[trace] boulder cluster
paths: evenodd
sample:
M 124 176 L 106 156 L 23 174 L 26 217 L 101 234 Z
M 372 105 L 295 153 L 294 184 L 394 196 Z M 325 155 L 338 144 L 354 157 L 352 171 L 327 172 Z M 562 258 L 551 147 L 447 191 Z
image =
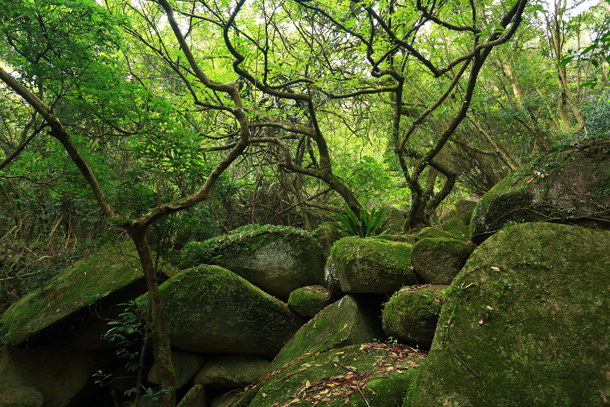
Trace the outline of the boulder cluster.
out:
M 410 234 L 339 238 L 330 224 L 311 234 L 295 228 L 272 226 L 248 227 L 219 238 L 187 244 L 176 266 L 162 267 L 160 293 L 170 333 L 180 407 L 365 406 L 600 406 L 610 404 L 610 207 L 610 146 L 600 145 L 552 153 L 516 171 L 477 202 L 462 201 L 443 219 L 444 229 L 430 227 Z M 139 401 L 139 405 L 155 406 L 160 392 L 158 374 L 148 345 L 147 296 L 131 243 L 109 246 L 66 269 L 48 284 L 18 301 L 0 317 L 0 406 L 30 407 L 106 406 Z

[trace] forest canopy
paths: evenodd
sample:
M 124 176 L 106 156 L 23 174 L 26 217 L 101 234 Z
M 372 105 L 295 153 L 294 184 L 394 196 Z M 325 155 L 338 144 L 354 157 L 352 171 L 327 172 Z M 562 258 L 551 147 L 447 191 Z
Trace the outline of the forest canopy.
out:
M 7 224 L 22 223 L 20 233 L 32 237 L 49 231 L 62 214 L 61 232 L 86 234 L 106 223 L 88 185 L 59 143 L 48 137 L 50 120 L 5 79 L 12 78 L 42 102 L 65 128 L 94 173 L 108 203 L 127 219 L 197 191 L 217 162 L 244 137 L 248 145 L 237 162 L 221 175 L 212 199 L 173 220 L 184 223 L 192 237 L 207 237 L 251 222 L 289 224 L 312 228 L 346 205 L 351 208 L 395 207 L 407 216 L 408 228 L 431 223 L 448 196 L 479 196 L 510 171 L 540 152 L 559 144 L 606 137 L 607 13 L 602 7 L 584 7 L 577 4 L 524 2 L 497 4 L 486 2 L 383 2 L 243 1 L 239 2 L 163 1 L 41 1 L 10 2 L 1 12 L 3 85 L 1 138 L 3 205 L 13 205 L 25 221 L 6 219 Z M 222 85 L 236 87 L 228 93 Z
M 608 90 L 609 6 L 582 3 L 526 1 L 450 0 L 443 1 L 213 0 L 10 0 L 0 10 L 0 105 L 0 235 L 5 245 L 19 243 L 23 253 L 37 241 L 54 248 L 54 238 L 61 238 L 63 247 L 107 239 L 123 231 L 135 242 L 147 280 L 156 325 L 155 356 L 162 358 L 169 345 L 156 299 L 155 265 L 150 244 L 161 253 L 193 240 L 203 240 L 251 223 L 290 225 L 310 230 L 349 211 L 365 215 L 374 210 L 396 210 L 404 220 L 404 231 L 434 224 L 447 205 L 462 197 L 476 200 L 506 175 L 538 154 L 568 144 L 589 143 L 608 138 L 610 103 Z M 6 275 L 20 263 L 3 262 Z M 163 386 L 170 387 L 173 380 L 168 367 Z

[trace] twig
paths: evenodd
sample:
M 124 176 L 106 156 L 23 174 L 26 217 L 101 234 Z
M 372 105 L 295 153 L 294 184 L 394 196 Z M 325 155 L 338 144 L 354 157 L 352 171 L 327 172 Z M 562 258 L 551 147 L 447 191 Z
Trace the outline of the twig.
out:
M 363 399 L 368 407 L 371 407 L 361 388 L 360 387 L 359 385 L 357 388 Z
M 333 362 L 334 365 L 337 366 L 338 366 L 346 370 L 350 371 L 354 373 L 361 373 L 349 367 L 343 365 L 337 362 Z
M 458 356 L 453 350 L 449 341 L 449 336 L 450 322 L 449 320 L 446 326 L 447 336 L 447 345 L 450 352 L 454 357 L 472 373 L 476 376 L 479 377 L 481 375 L 476 372 Z
M 13 276 L 6 277 L 2 278 L 0 278 L 0 281 L 4 281 L 19 278 L 29 276 L 41 273 L 49 268 L 50 268 L 50 266 L 46 266 L 48 267 L 45 267 L 40 270 L 30 273 Z

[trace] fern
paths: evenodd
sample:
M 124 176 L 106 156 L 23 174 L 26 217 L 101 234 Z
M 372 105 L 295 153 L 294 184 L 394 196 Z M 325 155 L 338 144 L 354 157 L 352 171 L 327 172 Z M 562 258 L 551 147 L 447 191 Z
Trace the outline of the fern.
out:
M 337 216 L 339 223 L 340 233 L 345 236 L 356 236 L 364 238 L 385 233 L 384 228 L 388 220 L 382 223 L 387 211 L 383 210 L 377 211 L 374 207 L 370 212 L 360 207 L 359 218 L 349 207 L 345 207 L 346 214 L 338 214 Z

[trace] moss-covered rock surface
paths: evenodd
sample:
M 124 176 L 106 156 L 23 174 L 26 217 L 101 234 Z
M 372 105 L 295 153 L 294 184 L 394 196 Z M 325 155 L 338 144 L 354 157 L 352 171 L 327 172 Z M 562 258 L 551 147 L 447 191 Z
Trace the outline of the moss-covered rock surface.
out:
M 299 357 L 290 364 L 266 377 L 262 382 L 251 389 L 233 406 L 238 407 L 306 406 L 361 407 L 373 406 L 386 407 L 400 405 L 403 395 L 412 383 L 418 368 L 426 355 L 404 345 L 378 344 L 361 344 L 319 353 L 308 353 Z
M 320 243 L 311 233 L 297 228 L 267 225 L 251 225 L 239 229 L 227 235 L 211 239 L 201 243 L 191 242 L 185 248 L 183 266 L 193 266 L 203 264 L 219 265 L 232 271 L 267 292 L 285 301 L 291 292 L 298 288 L 309 285 L 322 284 L 324 280 L 324 260 Z
M 572 224 L 576 222 L 589 226 L 597 226 L 606 228 L 610 227 L 610 142 L 581 148 L 574 148 L 556 151 L 542 156 L 512 173 L 484 195 L 474 211 L 471 223 L 471 235 L 477 243 L 506 226 L 516 223 L 543 221 L 563 222 Z
M 432 284 L 448 285 L 462 268 L 471 252 L 474 250 L 474 246 L 463 240 L 448 238 L 425 238 L 420 240 L 414 245 L 411 260 L 415 273 L 427 283 Z
M 514 226 L 494 235 L 477 248 L 447 291 L 435 338 L 425 366 L 420 372 L 417 386 L 407 405 L 422 406 L 601 406 L 610 403 L 610 357 L 610 244 L 610 232 L 551 223 L 531 223 Z
M 416 240 L 419 240 L 427 238 L 453 238 L 454 236 L 447 232 L 434 227 L 426 227 L 422 229 L 416 234 Z
M 353 237 L 346 237 L 336 242 L 333 248 L 332 258 L 334 263 L 335 272 L 343 291 L 349 293 L 378 293 L 391 294 L 403 286 L 416 284 L 416 278 L 411 268 L 411 259 L 412 245 L 403 243 L 386 241 L 378 239 L 365 239 Z
M 257 356 L 235 355 L 226 355 L 211 358 L 205 363 L 194 379 L 195 383 L 211 387 L 218 387 L 230 389 L 241 389 L 258 381 L 269 366 L 269 360 Z
M 425 349 L 429 349 L 432 343 L 441 309 L 445 290 L 448 286 L 440 286 L 424 285 L 422 286 L 406 287 L 396 292 L 385 305 L 382 315 L 382 323 L 384 331 L 387 335 L 396 339 L 403 343 Z
M 299 288 L 291 293 L 288 300 L 288 306 L 301 316 L 308 317 L 313 317 L 324 308 L 332 302 L 332 295 L 330 291 L 321 286 L 317 285 L 315 286 L 310 286 Z
M 303 319 L 294 313 L 282 302 L 230 271 L 218 266 L 199 266 L 184 271 L 168 280 L 160 286 L 160 294 L 169 329 L 172 345 L 183 350 L 204 353 L 248 354 L 273 357 L 301 326 Z M 146 309 L 145 303 L 146 295 L 139 299 L 141 308 Z
M 0 335 L 5 342 L 12 345 L 19 345 L 26 340 L 52 325 L 78 311 L 87 312 L 87 307 L 113 293 L 134 284 L 139 280 L 143 280 L 143 276 L 138 258 L 133 243 L 128 242 L 120 245 L 105 247 L 95 254 L 89 256 L 75 263 L 70 267 L 62 271 L 42 288 L 29 294 L 11 306 L 0 318 Z M 137 296 L 146 290 L 143 284 L 137 293 L 132 293 Z
M 349 295 L 337 301 L 324 309 L 300 329 L 284 347 L 273 361 L 270 370 L 278 369 L 307 352 L 319 352 L 341 347 L 369 342 L 384 337 L 379 317 L 379 303 L 369 298 L 360 297 Z

